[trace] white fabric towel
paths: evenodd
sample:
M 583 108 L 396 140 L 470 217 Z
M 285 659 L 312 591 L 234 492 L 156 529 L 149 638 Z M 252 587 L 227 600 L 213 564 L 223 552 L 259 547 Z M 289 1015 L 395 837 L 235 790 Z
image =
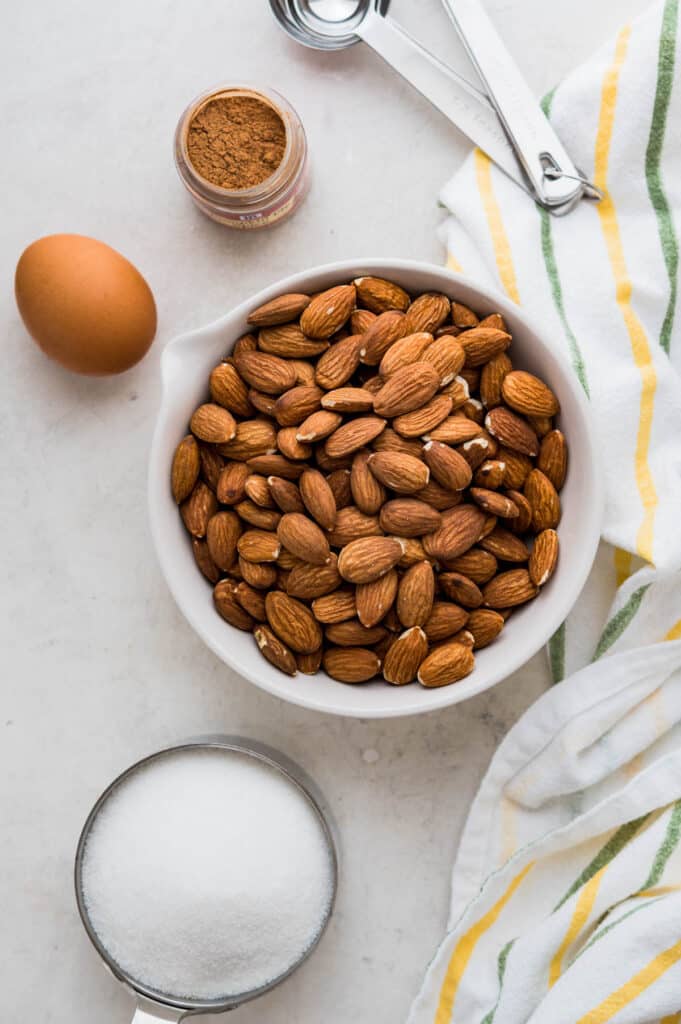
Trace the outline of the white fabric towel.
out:
M 442 228 L 450 266 L 500 287 L 544 323 L 548 337 L 565 351 L 591 401 L 603 453 L 607 501 L 604 541 L 584 596 L 549 646 L 555 685 L 516 724 L 498 750 L 471 809 L 454 868 L 449 929 L 429 968 L 409 1016 L 410 1024 L 638 1024 L 681 1022 L 681 378 L 681 320 L 677 314 L 678 262 L 677 220 L 681 207 L 681 83 L 675 79 L 678 56 L 678 0 L 664 0 L 635 21 L 546 98 L 545 107 L 574 160 L 606 194 L 601 204 L 585 204 L 562 220 L 542 212 L 477 151 L 441 194 L 452 215 Z M 597 614 L 608 593 L 613 604 L 605 620 Z

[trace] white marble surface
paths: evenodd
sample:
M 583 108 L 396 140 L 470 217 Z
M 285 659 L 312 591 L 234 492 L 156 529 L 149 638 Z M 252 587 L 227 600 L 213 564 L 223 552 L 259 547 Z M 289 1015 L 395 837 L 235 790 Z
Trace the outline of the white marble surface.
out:
M 3 9 L 3 227 L 0 243 L 3 336 L 0 417 L 0 496 L 5 550 L 2 601 L 3 690 L 0 789 L 0 979 L 3 1021 L 32 1019 L 44 1024 L 126 1021 L 131 999 L 102 970 L 79 925 L 71 890 L 72 859 L 79 828 L 95 796 L 115 773 L 146 752 L 195 733 L 223 730 L 260 738 L 284 750 L 320 782 L 341 828 L 343 868 L 337 913 L 319 950 L 300 972 L 277 991 L 234 1014 L 234 1022 L 392 1022 L 403 1018 L 446 919 L 449 868 L 468 803 L 500 737 L 548 682 L 543 654 L 494 691 L 442 714 L 383 723 L 333 719 L 280 704 L 233 675 L 206 650 L 179 615 L 159 575 L 148 535 L 145 508 L 145 463 L 158 395 L 157 367 L 162 345 L 179 330 L 206 322 L 283 273 L 335 258 L 382 254 L 438 260 L 436 192 L 466 151 L 461 137 L 363 46 L 329 57 L 298 48 L 275 29 L 265 0 L 143 1 L 23 0 Z M 247 79 L 278 87 L 300 111 L 309 134 L 315 176 L 313 193 L 295 219 L 271 233 L 247 236 L 214 226 L 194 211 L 176 179 L 170 152 L 175 120 L 192 95 L 219 81 Z M 102 381 L 78 379 L 48 363 L 26 338 L 11 299 L 11 276 L 20 250 L 37 236 L 61 230 L 92 234 L 119 248 L 143 269 L 156 293 L 160 314 L 159 338 L 145 363 L 121 378 Z M 539 94 L 643 5 L 644 0 L 572 0 L 557 7 L 542 0 L 488 0 L 488 6 Z M 465 66 L 437 0 L 394 0 L 394 13 L 445 57 Z

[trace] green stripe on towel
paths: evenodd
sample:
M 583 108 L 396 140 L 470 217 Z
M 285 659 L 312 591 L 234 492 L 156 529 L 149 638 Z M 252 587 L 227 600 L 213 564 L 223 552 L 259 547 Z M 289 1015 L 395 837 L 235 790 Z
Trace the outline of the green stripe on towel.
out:
M 652 121 L 646 153 L 645 169 L 649 196 L 657 217 L 659 237 L 669 280 L 670 293 L 660 336 L 660 344 L 665 352 L 669 353 L 677 296 L 677 278 L 679 263 L 679 249 L 670 205 L 663 187 L 661 172 L 661 158 L 667 124 L 667 120 L 674 78 L 676 41 L 678 18 L 678 0 L 666 0 L 663 11 L 658 56 L 657 82 Z
M 554 913 L 576 892 L 616 856 L 617 856 L 638 831 L 642 824 L 650 817 L 648 813 L 623 825 L 614 833 L 584 869 L 559 902 L 554 909 Z
M 666 864 L 679 842 L 681 835 L 681 801 L 677 801 L 671 814 L 664 839 L 656 854 L 650 873 L 642 886 L 642 890 L 648 890 L 657 885 L 664 871 Z
M 606 625 L 601 635 L 592 661 L 596 661 L 605 654 L 610 647 L 616 642 L 631 622 L 638 610 L 645 594 L 651 584 L 647 584 L 640 587 L 632 593 L 625 604 Z

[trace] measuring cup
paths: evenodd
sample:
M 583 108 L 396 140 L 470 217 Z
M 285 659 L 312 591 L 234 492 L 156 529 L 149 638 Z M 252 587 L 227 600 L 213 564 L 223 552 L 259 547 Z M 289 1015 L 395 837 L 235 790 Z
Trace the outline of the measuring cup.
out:
M 270 0 L 270 6 L 277 21 L 290 36 L 303 45 L 325 51 L 341 50 L 363 40 L 461 131 L 482 148 L 518 184 L 526 191 L 530 191 L 527 179 L 498 117 L 486 94 L 428 51 L 386 14 L 391 0 Z
M 137 1003 L 132 1024 L 173 1024 L 193 1015 L 228 1011 L 267 992 L 282 982 L 306 960 L 318 943 L 332 914 L 338 879 L 338 857 L 328 813 L 322 809 L 322 799 L 315 786 L 299 767 L 283 755 L 259 743 L 237 737 L 217 736 L 195 739 L 157 752 L 137 762 L 116 778 L 98 799 L 87 818 L 79 839 L 75 860 L 75 893 L 79 913 L 89 938 L 108 969 L 135 997 Z M 82 872 L 86 843 L 98 814 L 111 796 L 129 777 L 152 762 L 179 752 L 191 750 L 208 750 L 216 748 L 252 758 L 265 764 L 277 772 L 303 795 L 319 822 L 326 845 L 331 869 L 331 898 L 317 934 L 299 958 L 278 976 L 260 987 L 221 999 L 205 1001 L 190 999 L 151 989 L 118 964 L 101 941 L 90 919 L 84 896 Z

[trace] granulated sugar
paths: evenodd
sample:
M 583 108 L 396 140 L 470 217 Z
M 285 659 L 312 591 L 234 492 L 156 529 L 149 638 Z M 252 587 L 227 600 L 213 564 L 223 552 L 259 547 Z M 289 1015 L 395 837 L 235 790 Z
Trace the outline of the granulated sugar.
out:
M 246 755 L 217 749 L 185 750 L 162 757 L 131 775 L 103 805 L 86 843 L 82 868 L 82 889 L 89 918 L 102 944 L 121 968 L 137 981 L 165 995 L 208 1001 L 245 993 L 280 976 L 298 961 L 320 932 L 332 897 L 333 869 L 323 829 L 315 813 L 300 791 L 276 770 Z

